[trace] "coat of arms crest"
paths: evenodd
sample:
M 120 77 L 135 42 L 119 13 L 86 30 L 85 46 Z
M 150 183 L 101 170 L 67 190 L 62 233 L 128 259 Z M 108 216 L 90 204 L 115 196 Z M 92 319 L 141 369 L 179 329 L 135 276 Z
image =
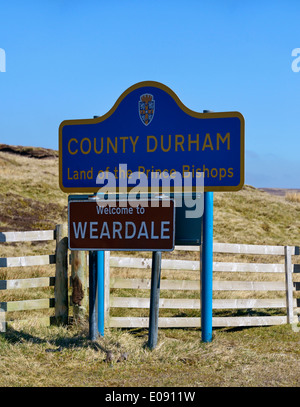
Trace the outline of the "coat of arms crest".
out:
M 155 109 L 155 101 L 152 94 L 144 94 L 140 96 L 139 105 L 139 115 L 141 120 L 144 125 L 148 126 L 151 122 L 153 120 Z

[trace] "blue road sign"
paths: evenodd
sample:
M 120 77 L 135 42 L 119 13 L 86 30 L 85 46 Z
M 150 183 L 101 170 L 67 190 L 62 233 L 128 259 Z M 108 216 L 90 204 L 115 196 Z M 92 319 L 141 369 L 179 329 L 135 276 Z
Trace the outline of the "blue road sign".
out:
M 182 179 L 190 179 L 194 192 L 197 179 L 204 177 L 204 191 L 236 191 L 242 188 L 244 181 L 244 117 L 238 112 L 210 113 L 197 113 L 184 106 L 175 93 L 166 86 L 157 82 L 148 81 L 133 85 L 120 96 L 111 110 L 103 116 L 92 119 L 62 121 L 59 130 L 59 174 L 60 188 L 65 192 L 96 192 L 105 184 L 120 192 L 128 191 L 139 184 L 139 178 L 147 179 L 148 183 L 141 191 L 150 192 L 151 183 L 158 174 L 163 174 L 171 180 L 178 176 Z M 175 183 L 171 183 L 170 192 L 176 192 Z M 114 179 L 111 184 L 106 172 L 111 174 Z M 136 178 L 136 173 L 143 174 Z

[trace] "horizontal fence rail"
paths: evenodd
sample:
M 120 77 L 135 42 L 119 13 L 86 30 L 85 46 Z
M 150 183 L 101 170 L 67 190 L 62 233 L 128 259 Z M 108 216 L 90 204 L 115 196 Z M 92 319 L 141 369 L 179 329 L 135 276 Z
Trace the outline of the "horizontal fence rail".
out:
M 55 299 L 53 298 L 48 298 L 46 299 L 40 299 L 26 300 L 16 301 L 0 302 L 0 307 L 3 311 L 8 312 L 16 311 L 20 311 L 35 310 L 53 308 L 55 305 Z
M 24 289 L 30 288 L 45 287 L 54 286 L 55 284 L 55 278 L 53 277 L 35 277 L 37 278 L 20 279 L 0 280 L 0 290 Z
M 286 290 L 285 282 L 264 282 L 242 281 L 213 281 L 213 290 L 216 291 L 284 291 Z M 151 289 L 151 279 L 133 279 L 111 278 L 111 288 L 138 289 Z M 160 290 L 193 290 L 200 291 L 200 281 L 186 280 L 162 280 L 160 284 Z
M 213 271 L 236 272 L 246 272 L 283 273 L 285 272 L 285 268 L 284 264 L 249 263 L 223 262 L 213 262 Z M 122 267 L 144 269 L 151 269 L 151 259 L 128 258 L 124 257 L 114 257 L 110 256 L 110 267 Z M 183 270 L 200 271 L 200 265 L 199 261 L 183 260 L 174 260 L 162 259 L 161 265 L 162 269 L 177 270 Z M 294 272 L 300 272 L 300 265 L 296 264 L 294 267 Z
M 0 268 L 7 267 L 15 267 L 36 266 L 40 266 L 44 265 L 55 264 L 56 263 L 56 259 L 55 255 L 36 255 L 34 256 L 16 257 L 0 258 Z
M 213 309 L 227 309 L 260 308 L 286 308 L 286 303 L 285 299 L 217 299 L 213 299 Z M 150 304 L 150 298 L 122 297 L 112 297 L 110 303 L 111 307 L 124 308 L 149 308 Z M 201 304 L 199 299 L 159 299 L 159 308 L 180 309 L 201 309 Z M 296 299 L 294 299 L 293 303 L 296 308 Z
M 217 243 L 213 243 L 213 252 L 216 253 L 244 254 L 269 255 L 285 255 L 284 248 L 285 246 L 260 245 L 237 244 Z M 175 250 L 195 251 L 199 251 L 201 249 L 196 246 L 175 246 Z M 300 250 L 299 246 L 291 246 L 291 255 L 300 255 Z
M 14 232 L 0 232 L 0 242 L 15 242 L 36 241 L 40 241 L 55 240 L 55 230 L 48 230 L 44 231 L 36 231 Z
M 284 316 L 265 316 L 263 317 L 213 317 L 213 327 L 228 327 L 251 326 L 265 326 L 286 324 L 288 319 Z M 158 328 L 201 328 L 201 322 L 199 317 L 173 317 L 167 318 L 163 317 L 159 317 L 158 322 Z M 109 326 L 115 328 L 149 328 L 149 318 L 137 317 L 111 317 Z

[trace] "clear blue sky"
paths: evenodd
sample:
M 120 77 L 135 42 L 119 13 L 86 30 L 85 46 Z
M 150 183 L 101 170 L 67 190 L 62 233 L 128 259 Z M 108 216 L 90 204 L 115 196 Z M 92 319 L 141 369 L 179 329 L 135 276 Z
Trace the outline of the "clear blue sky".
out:
M 296 0 L 280 1 L 263 0 L 241 1 L 160 0 L 145 1 L 127 0 L 95 1 L 62 0 L 22 1 L 9 0 L 0 2 L 0 47 L 6 52 L 6 72 L 0 72 L 0 143 L 58 149 L 58 127 L 62 120 L 86 118 L 106 113 L 129 86 L 144 80 L 154 80 L 169 86 L 187 107 L 200 112 L 204 109 L 219 111 L 239 111 L 245 116 L 246 160 L 246 183 L 258 187 L 300 188 L 300 72 L 292 72 L 292 49 L 300 47 L 300 2 Z

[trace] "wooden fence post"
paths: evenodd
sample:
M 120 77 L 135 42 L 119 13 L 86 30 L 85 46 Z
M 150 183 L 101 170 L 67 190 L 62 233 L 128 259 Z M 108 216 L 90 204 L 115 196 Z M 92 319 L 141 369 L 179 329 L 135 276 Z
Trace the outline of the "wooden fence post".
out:
M 56 237 L 56 263 L 55 286 L 55 315 L 57 324 L 68 324 L 68 256 L 68 237 L 67 224 L 62 225 L 57 225 L 55 237 Z
M 71 265 L 72 297 L 73 310 L 74 320 L 79 323 L 84 321 L 87 315 L 88 302 L 87 279 L 88 272 L 87 271 L 87 251 L 75 251 L 71 251 Z
M 287 320 L 288 324 L 293 324 L 294 320 L 293 303 L 293 289 L 292 268 L 292 263 L 291 248 L 290 246 L 286 246 L 284 247 L 285 259 L 285 272 L 286 294 L 287 316 Z

